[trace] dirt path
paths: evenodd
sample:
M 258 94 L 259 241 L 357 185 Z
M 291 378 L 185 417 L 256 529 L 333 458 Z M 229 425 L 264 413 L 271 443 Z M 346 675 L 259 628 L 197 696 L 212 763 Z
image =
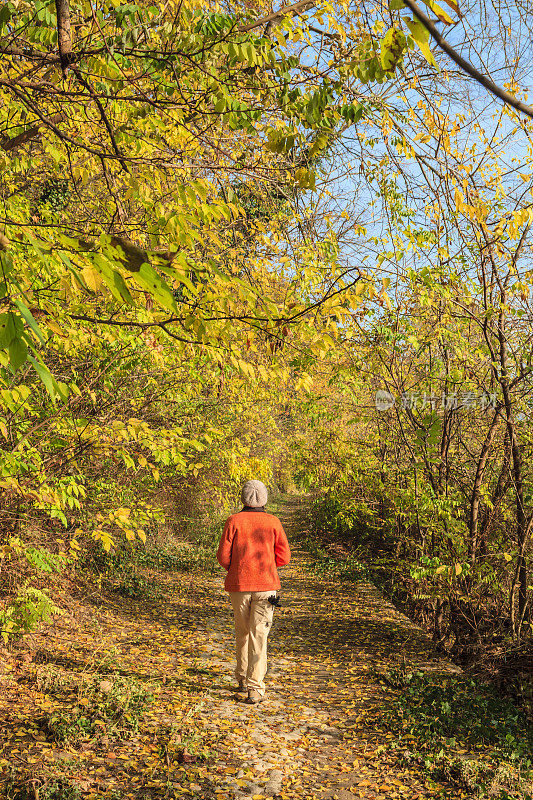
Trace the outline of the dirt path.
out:
M 374 671 L 405 663 L 440 673 L 459 672 L 456 666 L 442 660 L 425 634 L 381 596 L 372 583 L 345 584 L 311 580 L 306 572 L 306 554 L 296 549 L 291 564 L 282 571 L 284 609 L 277 612 L 269 646 L 268 697 L 257 708 L 234 702 L 222 688 L 211 690 L 215 709 L 205 712 L 206 724 L 216 726 L 215 714 L 231 720 L 228 736 L 228 756 L 241 770 L 227 780 L 235 798 L 269 797 L 282 780 L 281 797 L 316 798 L 375 798 L 447 796 L 445 789 L 410 769 L 401 770 L 392 758 L 389 762 L 378 749 L 386 743 L 387 734 L 372 725 L 372 718 L 388 700 L 382 685 L 371 677 Z M 233 668 L 230 612 L 226 606 L 225 613 L 208 619 L 206 635 L 211 631 L 211 655 L 206 657 L 206 664 L 228 675 Z M 290 537 L 301 506 L 287 503 L 280 514 Z
M 373 720 L 387 704 L 387 693 L 373 676 L 374 670 L 406 662 L 441 673 L 458 670 L 438 657 L 427 637 L 366 582 L 339 585 L 310 578 L 305 553 L 294 550 L 292 563 L 282 571 L 283 609 L 277 610 L 269 645 L 269 669 L 266 701 L 254 707 L 236 701 L 232 692 L 234 660 L 231 610 L 222 586 L 222 576 L 159 575 L 166 583 L 163 596 L 152 603 L 109 599 L 87 606 L 87 599 L 70 599 L 73 614 L 48 636 L 41 638 L 30 662 L 22 657 L 4 672 L 1 711 L 4 748 L 0 760 L 5 775 L 16 766 L 31 790 L 31 774 L 66 774 L 82 798 L 220 798 L 336 798 L 340 800 L 394 798 L 459 797 L 427 779 L 416 767 L 400 768 L 395 758 L 379 749 L 392 737 Z M 49 716 L 62 699 L 37 680 L 45 668 L 75 678 L 93 670 L 104 678 L 120 676 L 147 685 L 154 697 L 139 727 L 117 737 L 105 729 L 87 741 L 58 743 L 43 731 L 42 716 Z M 290 538 L 300 506 L 286 502 L 280 513 Z M 52 778 L 40 778 L 41 799 L 61 800 L 62 795 L 45 794 Z

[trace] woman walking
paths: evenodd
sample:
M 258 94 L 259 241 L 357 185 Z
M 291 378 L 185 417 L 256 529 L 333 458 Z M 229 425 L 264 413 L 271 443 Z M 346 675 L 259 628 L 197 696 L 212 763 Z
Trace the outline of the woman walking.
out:
M 286 534 L 278 518 L 265 512 L 268 495 L 266 486 L 257 479 L 245 482 L 241 495 L 244 509 L 228 518 L 219 544 L 217 558 L 222 567 L 228 570 L 224 585 L 232 603 L 235 627 L 237 663 L 235 673 L 239 692 L 247 693 L 247 702 L 254 704 L 262 701 L 265 695 L 264 679 L 267 669 L 267 640 L 273 618 L 274 605 L 268 598 L 275 599 L 281 586 L 277 568 L 288 564 L 291 556 Z

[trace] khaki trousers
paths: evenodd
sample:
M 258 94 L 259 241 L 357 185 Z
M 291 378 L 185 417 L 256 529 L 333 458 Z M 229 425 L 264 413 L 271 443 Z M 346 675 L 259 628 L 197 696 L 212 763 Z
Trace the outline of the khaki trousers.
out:
M 236 656 L 237 662 L 235 672 L 236 681 L 245 681 L 248 689 L 254 689 L 264 696 L 265 690 L 264 678 L 267 671 L 267 639 L 272 624 L 274 607 L 268 602 L 268 597 L 277 594 L 276 590 L 251 592 L 230 592 L 229 596 L 232 604 L 234 617 L 236 638 Z

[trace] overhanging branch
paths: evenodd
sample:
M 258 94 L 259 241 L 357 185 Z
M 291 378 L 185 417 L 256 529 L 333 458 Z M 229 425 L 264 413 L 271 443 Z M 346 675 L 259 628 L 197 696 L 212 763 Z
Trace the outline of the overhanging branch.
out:
M 478 71 L 475 67 L 463 58 L 457 52 L 444 38 L 428 17 L 417 5 L 413 0 L 403 0 L 405 6 L 409 8 L 413 14 L 424 26 L 429 32 L 431 36 L 439 47 L 466 73 L 505 103 L 533 119 L 533 107 L 522 102 L 508 92 L 497 85 L 487 76 Z

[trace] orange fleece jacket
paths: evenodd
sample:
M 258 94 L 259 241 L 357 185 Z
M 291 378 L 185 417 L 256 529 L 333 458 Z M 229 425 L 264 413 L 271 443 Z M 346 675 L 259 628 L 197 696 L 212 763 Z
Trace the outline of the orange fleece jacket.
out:
M 278 518 L 268 513 L 251 511 L 243 511 L 231 516 L 227 521 L 218 547 L 217 560 L 228 571 L 224 586 L 227 592 L 276 590 L 281 588 L 277 567 L 286 565 L 289 561 L 291 554 L 286 534 Z

